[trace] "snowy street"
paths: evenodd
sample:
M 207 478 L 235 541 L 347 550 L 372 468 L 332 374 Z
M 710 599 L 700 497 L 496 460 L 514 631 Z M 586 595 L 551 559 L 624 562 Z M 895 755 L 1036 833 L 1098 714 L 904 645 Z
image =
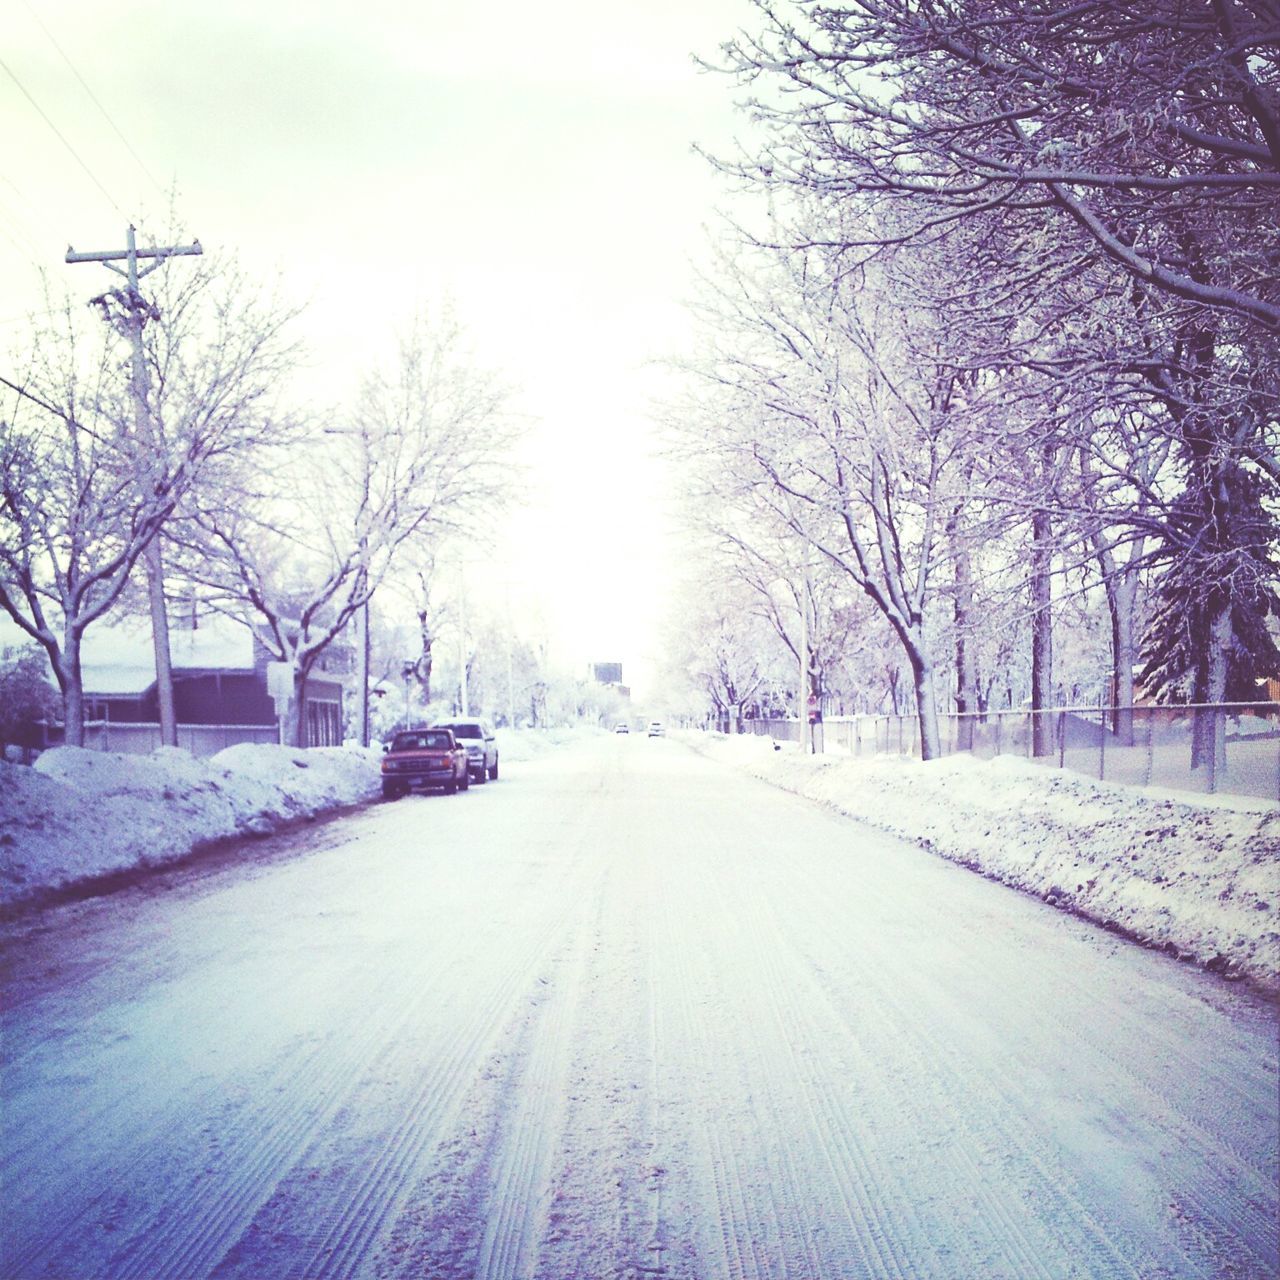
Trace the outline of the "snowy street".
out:
M 372 1277 L 606 1279 L 615 1277 L 1026 1280 L 1270 1277 L 1279 1271 L 1277 1022 L 1273 1003 L 688 750 L 680 741 L 597 737 L 503 769 L 502 780 L 454 797 L 415 795 L 249 847 L 244 865 L 221 860 L 18 921 L 4 934 L 2 1276 L 7 1280 Z

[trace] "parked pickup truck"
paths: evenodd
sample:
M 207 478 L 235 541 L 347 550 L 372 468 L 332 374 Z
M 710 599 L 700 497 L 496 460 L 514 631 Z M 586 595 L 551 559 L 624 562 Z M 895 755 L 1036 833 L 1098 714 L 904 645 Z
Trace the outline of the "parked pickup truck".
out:
M 411 789 L 437 787 L 449 794 L 468 789 L 470 780 L 466 750 L 457 741 L 451 729 L 434 727 L 429 729 L 411 730 L 396 733 L 388 747 L 381 765 L 381 782 L 383 797 L 395 800 Z

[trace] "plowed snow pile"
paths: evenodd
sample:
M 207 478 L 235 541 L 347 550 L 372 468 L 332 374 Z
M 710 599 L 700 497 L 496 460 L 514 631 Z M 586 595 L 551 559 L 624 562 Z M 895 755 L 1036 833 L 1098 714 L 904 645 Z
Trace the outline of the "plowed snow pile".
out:
M 198 846 L 224 837 L 267 833 L 286 821 L 366 800 L 379 792 L 378 751 L 353 748 L 296 749 L 248 744 L 231 747 L 208 759 L 196 759 L 184 750 L 168 748 L 143 756 L 64 748 L 46 751 L 31 768 L 0 761 L 0 903 L 7 904 L 53 888 L 139 866 L 157 865 L 185 856 Z
M 708 754 L 739 764 L 758 776 L 885 830 L 922 844 L 945 857 L 1149 943 L 1231 975 L 1247 975 L 1268 985 L 1280 985 L 1280 808 L 1262 801 L 1225 799 L 1110 785 L 1006 756 L 985 762 L 962 754 L 927 763 L 891 757 L 802 756 L 794 750 L 774 751 L 768 738 L 698 734 L 686 739 Z
M 379 795 L 381 750 L 350 747 L 300 749 L 242 743 L 203 760 L 182 749 L 163 748 L 145 756 L 71 748 L 46 750 L 31 768 L 0 760 L 0 907 L 92 878 L 178 860 L 199 847 L 222 838 L 270 832 L 289 821 L 372 799 Z M 501 731 L 497 737 L 503 763 L 535 759 L 544 752 L 599 730 L 568 729 L 545 731 Z

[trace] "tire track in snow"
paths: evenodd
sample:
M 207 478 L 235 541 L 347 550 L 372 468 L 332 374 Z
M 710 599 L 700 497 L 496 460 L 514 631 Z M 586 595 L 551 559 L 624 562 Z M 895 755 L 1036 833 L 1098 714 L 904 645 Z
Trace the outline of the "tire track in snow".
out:
M 790 955 L 780 922 L 758 892 L 739 891 L 737 913 L 751 922 L 761 965 L 769 979 L 757 989 L 767 1001 L 783 1057 L 771 1060 L 774 1078 L 771 1097 L 790 1084 L 798 1087 L 798 1104 L 809 1121 L 805 1127 L 839 1197 L 834 1209 L 843 1214 L 849 1233 L 864 1262 L 864 1275 L 910 1280 L 918 1275 L 912 1244 L 926 1238 L 902 1179 L 861 1139 L 854 1116 L 830 1067 L 830 1053 L 838 1037 L 847 1034 L 847 1028 L 831 1019 L 818 1026 L 812 1003 L 812 976 L 805 966 L 782 963 Z M 1052 1280 L 1031 1253 L 1027 1255 L 1026 1280 Z
M 506 1013 L 529 972 L 555 943 L 563 911 L 556 889 L 572 900 L 574 875 L 553 875 L 529 922 L 522 921 L 516 936 L 532 942 L 522 953 L 518 944 L 491 958 L 483 935 L 468 940 L 468 949 L 449 958 L 468 975 L 468 990 L 459 1000 L 443 967 L 428 975 L 410 965 L 366 1003 L 361 1016 L 324 1041 L 276 1053 L 271 1074 L 255 1079 L 253 1105 L 236 1108 L 195 1106 L 196 1113 L 209 1116 L 219 1144 L 205 1173 L 170 1185 L 157 1196 L 141 1195 L 118 1216 L 135 1227 L 112 1253 L 105 1275 L 145 1277 L 210 1274 L 285 1275 L 289 1268 L 252 1225 L 285 1204 L 297 1256 L 313 1257 L 316 1201 L 323 1203 L 333 1189 L 332 1167 L 316 1182 L 299 1190 L 299 1181 L 313 1178 L 352 1110 L 367 1108 L 368 1081 L 380 1071 L 394 1079 L 406 1065 L 398 1045 L 402 1038 L 416 1044 L 432 1062 L 444 1061 L 445 1084 L 462 1076 L 456 1092 L 466 1086 L 467 1053 L 480 1054 L 500 1032 Z M 406 1132 L 415 1124 L 430 1126 L 437 1118 L 426 1096 L 409 1106 L 407 1123 L 387 1138 L 387 1156 L 396 1170 L 363 1194 L 349 1178 L 341 1191 L 359 1198 L 362 1229 L 328 1238 L 315 1265 L 304 1263 L 297 1269 L 308 1276 L 359 1269 L 359 1258 L 386 1217 L 381 1196 L 421 1153 Z M 159 1129 L 137 1142 L 137 1172 L 154 1184 L 157 1170 L 148 1167 L 149 1152 L 172 1144 L 174 1135 Z M 471 991 L 486 991 L 486 974 L 493 978 L 496 995 L 487 1019 L 484 999 L 472 1002 Z M 61 1268 L 54 1262 L 55 1274 L 90 1275 L 82 1267 Z M 425 1034 L 422 1028 L 440 1016 L 446 1024 Z M 131 1172 L 127 1165 L 112 1172 L 117 1184 Z M 405 1079 L 423 1081 L 423 1073 L 404 1070 Z M 232 1248 L 249 1231 L 248 1248 Z
M 222 1134 L 219 1163 L 230 1175 L 202 1186 L 182 1188 L 111 1261 L 110 1274 L 120 1280 L 152 1280 L 160 1274 L 202 1275 L 214 1268 L 296 1162 L 314 1135 L 332 1123 L 382 1048 L 412 1023 L 426 1000 L 410 1001 L 408 984 L 392 990 L 373 1008 L 395 1011 L 395 1017 L 370 1017 L 361 1022 L 361 1035 L 343 1037 L 338 1052 L 333 1039 L 319 1040 L 299 1068 L 296 1055 L 290 1052 L 269 1081 L 263 1081 L 258 1095 L 273 1098 L 272 1106 L 252 1116 L 244 1115 L 228 1130 L 223 1116 L 217 1123 Z
M 420 1266 L 432 1268 L 427 1274 L 472 1274 L 484 1242 L 485 1214 L 464 1185 L 452 1187 L 465 1219 L 451 1224 L 451 1242 L 440 1260 L 421 1256 L 431 1242 L 407 1243 L 397 1225 L 420 1214 L 423 1191 L 438 1199 L 447 1197 L 449 1179 L 468 1179 L 466 1159 L 451 1171 L 442 1151 L 469 1119 L 473 1127 L 500 1125 L 502 1097 L 511 1098 L 513 1085 L 501 1083 L 511 1073 L 511 1048 L 531 1022 L 540 1047 L 546 1042 L 538 1030 L 549 1005 L 555 1010 L 550 1023 L 552 1040 L 562 1033 L 568 1007 L 544 990 L 543 976 L 562 968 L 580 938 L 582 914 L 593 901 L 599 873 L 587 855 L 589 842 L 578 813 L 570 812 L 568 829 L 561 818 L 550 828 L 558 842 L 554 875 L 539 863 L 530 877 L 538 885 L 541 921 L 537 927 L 523 926 L 529 936 L 523 948 L 513 948 L 508 938 L 486 964 L 490 970 L 499 965 L 502 976 L 492 984 L 479 1010 L 474 1007 L 477 975 L 486 965 L 469 966 L 454 958 L 449 966 L 453 982 L 465 973 L 465 1003 L 471 1016 L 467 1031 L 433 1047 L 424 1085 L 407 1104 L 401 1121 L 371 1149 L 367 1140 L 356 1157 L 365 1167 L 359 1178 L 345 1178 L 329 1198 L 336 1204 L 318 1241 L 298 1253 L 299 1265 L 287 1275 L 312 1280 L 336 1280 L 375 1269 L 380 1274 L 421 1274 Z M 512 1189 L 504 1222 L 518 1235 L 517 1252 L 527 1251 L 533 1242 L 520 1232 L 521 1196 Z M 528 1189 L 537 1182 L 539 1161 L 524 1148 L 517 1161 Z M 392 1077 L 412 1074 L 411 1064 L 393 1054 L 388 1069 Z M 506 1064 L 487 1081 L 486 1062 Z
M 993 1177 L 987 1161 L 1003 1154 L 963 1121 L 965 1072 L 940 1072 L 959 1091 L 946 1097 L 938 1090 L 927 1041 L 920 1045 L 883 984 L 900 976 L 895 965 L 877 968 L 891 956 L 848 951 L 848 918 L 832 926 L 843 938 L 839 983 L 858 986 L 855 1019 L 843 1005 L 820 998 L 819 965 L 795 946 L 831 893 L 798 903 L 781 889 L 798 872 L 797 862 L 762 859 L 770 834 L 761 831 L 682 867 L 681 901 L 669 910 L 665 951 L 678 961 L 669 980 L 692 1061 L 705 1065 L 742 1053 L 744 1063 L 716 1072 L 734 1098 L 694 1126 L 697 1165 L 712 1184 L 718 1227 L 703 1263 L 705 1274 L 759 1277 L 783 1274 L 953 1276 L 960 1274 L 1009 1277 L 1126 1274 L 1113 1249 L 1084 1246 L 1074 1259 L 1039 1222 L 1016 1181 Z M 769 1167 L 776 1175 L 768 1185 L 722 1141 L 721 1130 L 741 1134 L 747 1123 L 742 1097 L 750 1100 L 765 1143 L 782 1139 Z M 846 1170 L 843 1208 L 814 1170 L 815 1159 L 801 1147 L 799 1176 L 786 1168 L 787 1134 L 792 1127 L 837 1170 Z M 698 828 L 688 843 L 713 850 L 719 833 Z M 928 1140 L 940 1117 L 954 1141 L 949 1148 Z M 788 1208 L 796 1204 L 819 1205 L 818 1223 Z M 751 883 L 757 862 L 780 875 Z M 772 1056 L 752 1042 L 787 1046 Z M 971 1230 L 954 1221 L 962 1215 L 979 1218 Z M 720 978 L 736 963 L 740 968 L 728 986 Z M 887 1121 L 874 1112 L 887 1104 L 895 1114 Z M 928 1195 L 923 1216 L 915 1204 L 922 1190 Z M 1054 1177 L 1042 1169 L 1041 1186 L 1054 1187 Z M 843 1234 L 833 1226 L 843 1215 L 851 1224 Z M 900 1069 L 904 1083 L 883 1077 Z M 764 1020 L 770 1008 L 777 1034 Z M 905 1141 L 911 1159 L 899 1159 Z
M 836 1259 L 859 1258 L 861 1275 L 907 1280 L 916 1274 L 911 1258 L 912 1244 L 922 1238 L 909 1198 L 897 1175 L 861 1139 L 840 1083 L 828 1066 L 833 1041 L 844 1029 L 830 1023 L 820 1026 L 804 1008 L 811 984 L 805 969 L 782 963 L 787 955 L 777 917 L 769 911 L 748 871 L 724 883 L 725 910 L 746 929 L 755 968 L 752 986 L 762 1041 L 775 1047 L 757 1060 L 766 1082 L 755 1094 L 767 1100 L 769 1131 L 809 1143 L 809 1177 L 799 1178 L 785 1142 L 780 1153 L 791 1169 L 786 1201 L 813 1214 L 819 1198 L 828 1263 L 824 1264 L 808 1236 L 806 1253 L 815 1275 L 835 1274 Z
M 813 1183 L 802 1179 L 788 1157 L 786 1127 L 779 1125 L 776 1115 L 759 1115 L 772 1081 L 760 1078 L 760 1043 L 752 1010 L 740 1006 L 722 979 L 743 983 L 745 975 L 733 972 L 734 962 L 747 952 L 755 956 L 754 935 L 746 946 L 739 941 L 726 948 L 738 925 L 725 899 L 723 870 L 692 859 L 684 865 L 679 902 L 667 900 L 655 953 L 662 1004 L 671 1011 L 672 1044 L 658 1048 L 667 1065 L 668 1088 L 684 1089 L 689 1123 L 683 1137 L 689 1167 L 680 1173 L 684 1181 L 703 1182 L 702 1192 L 693 1184 L 684 1197 L 700 1207 L 702 1245 L 695 1275 L 725 1276 L 731 1280 L 762 1280 L 773 1276 L 874 1275 L 872 1256 L 856 1233 L 836 1245 L 819 1237 L 801 1209 L 812 1204 Z M 690 845 L 718 841 L 715 831 L 700 829 L 691 834 Z M 701 1098 L 710 1086 L 718 1090 L 717 1107 L 709 1111 Z M 839 1259 L 831 1271 L 823 1270 L 823 1255 Z
M 979 1025 L 989 1018 L 992 1004 L 1008 1005 L 1010 997 L 999 987 L 987 987 L 950 1009 L 939 997 L 938 985 L 907 967 L 891 987 L 878 992 L 896 1025 L 895 1041 L 916 1043 L 936 1069 L 922 1077 L 914 1097 L 901 1100 L 904 1107 L 926 1100 L 931 1114 L 955 1113 L 949 1122 L 958 1141 L 949 1147 L 948 1157 L 963 1156 L 983 1187 L 992 1181 L 992 1170 L 1004 1170 L 1026 1185 L 1028 1178 L 1056 1203 L 1057 1239 L 1041 1237 L 1046 1257 L 1058 1257 L 1059 1274 L 1155 1276 L 1188 1274 L 1189 1258 L 1159 1259 L 1122 1223 L 1114 1193 L 1092 1184 L 1104 1165 L 1095 1158 L 1073 1167 L 1088 1176 L 1085 1183 L 1038 1132 L 1044 1117 L 1026 1103 L 1016 1057 L 1005 1061 L 999 1078 L 963 1053 L 963 1036 L 938 1034 L 949 1023 L 954 1031 L 966 1031 L 966 1018 L 956 1021 L 958 1009 L 978 1010 Z M 1090 1052 L 1097 1052 L 1096 1072 L 1104 1077 L 1117 1069 L 1152 1099 L 1149 1112 L 1161 1120 L 1163 1142 L 1177 1129 L 1168 1122 L 1177 1113 L 1167 1093 L 1152 1089 L 1148 1078 L 1134 1074 L 1133 1064 L 1090 1043 L 1106 1024 L 1107 1013 L 1098 1007 L 1096 987 L 1054 981 L 1046 974 L 1051 995 L 1037 983 L 1040 1008 L 1030 1007 L 1022 983 L 1014 988 L 1019 1025 L 1040 1024 L 1037 1035 L 1044 1035 L 1048 1021 L 1084 1029 L 1084 1042 L 1061 1035 L 1064 1071 L 1073 1079 L 1088 1079 L 1094 1072 L 1085 1068 Z M 803 938 L 807 956 L 849 953 L 849 920 L 837 913 L 830 883 L 799 901 L 796 879 L 789 885 L 775 885 L 776 900 L 807 912 L 811 927 Z M 1028 1206 L 1012 1195 L 1012 1188 L 1003 1194 L 999 1221 L 1028 1219 Z M 1220 1247 L 1204 1255 L 1209 1260 L 1197 1274 L 1213 1276 L 1222 1259 L 1240 1252 L 1238 1238 L 1230 1249 Z M 952 1095 L 965 1093 L 974 1104 L 963 1114 L 954 1110 Z M 850 992 L 829 986 L 828 998 L 846 1007 Z M 1203 1160 L 1201 1179 L 1218 1180 L 1214 1159 Z M 981 1134 L 970 1123 L 975 1114 L 984 1120 Z M 1042 1070 L 1048 1041 L 1038 1040 Z M 1240 1274 L 1271 1274 L 1268 1266 Z M 1253 1213 L 1254 1223 L 1264 1222 L 1265 1210 Z M 869 973 L 866 982 L 877 983 L 880 975 Z M 981 1163 L 974 1162 L 973 1152 L 984 1152 Z M 825 967 L 814 960 L 815 974 Z M 1230 1230 L 1217 1237 L 1225 1244 Z M 1113 1045 L 1125 1042 L 1118 1032 Z
M 193 930 L 180 963 L 156 947 L 142 949 L 125 933 L 125 963 L 111 932 L 117 916 L 109 899 L 78 914 L 89 919 L 89 949 L 99 963 L 73 971 L 77 980 L 24 1011 L 71 1021 L 79 1020 L 81 1045 L 54 1044 L 53 1052 L 37 1039 L 22 1063 L 33 1090 L 60 1058 L 92 1063 L 91 1108 L 34 1116 L 25 1126 L 33 1134 L 55 1125 L 63 1163 L 49 1172 L 76 1171 L 76 1183 L 44 1196 L 57 1208 L 21 1237 L 9 1235 L 10 1258 L 24 1273 L 39 1268 L 54 1275 L 167 1274 L 170 1265 L 205 1265 L 198 1255 L 175 1264 L 162 1256 L 166 1241 L 182 1241 L 207 1228 L 200 1215 L 225 1183 L 217 1167 L 227 1148 L 217 1148 L 234 1108 L 232 1094 L 248 1099 L 251 1087 L 272 1100 L 308 1085 L 308 1073 L 325 1066 L 316 1052 L 306 1053 L 305 1037 L 277 1042 L 256 1005 L 244 1005 L 236 951 L 231 952 L 231 980 L 221 986 L 211 1014 L 170 994 L 185 992 L 187 974 L 222 958 L 209 948 L 209 925 L 233 914 L 247 887 L 241 880 L 224 897 L 202 885 L 192 894 L 175 894 L 178 910 L 196 915 L 205 931 Z M 124 904 L 152 935 L 164 938 L 174 906 L 159 898 Z M 289 1007 L 313 980 L 304 966 L 275 975 L 272 996 L 278 1007 Z M 243 1162 L 253 1169 L 264 1134 L 255 1113 Z M 274 869 L 262 879 L 296 883 L 299 864 Z M 246 1067 L 259 1072 L 264 1045 L 277 1056 L 267 1073 L 245 1078 Z M 308 1094 L 294 1094 L 307 1107 L 315 1107 Z M 110 1030 L 116 1021 L 127 1029 L 115 1035 Z
M 870 988 L 861 1026 L 842 1018 L 823 992 L 812 961 L 794 950 L 795 920 L 812 924 L 812 913 L 800 915 L 781 909 L 771 887 L 756 886 L 756 893 L 742 895 L 741 912 L 757 914 L 756 936 L 769 936 L 769 945 L 759 948 L 764 961 L 773 971 L 773 981 L 767 985 L 792 1074 L 802 1087 L 818 1145 L 823 1152 L 853 1222 L 862 1221 L 874 1255 L 871 1274 L 911 1277 L 934 1273 L 929 1256 L 932 1231 L 915 1208 L 920 1186 L 909 1182 L 886 1162 L 889 1145 L 879 1140 L 877 1118 L 866 1105 L 856 1110 L 839 1102 L 840 1082 L 847 1075 L 864 1086 L 903 1066 L 910 1085 L 897 1104 L 913 1116 L 907 1130 L 917 1135 L 929 1132 L 930 1120 L 913 1101 L 918 1080 L 936 1072 L 936 1058 L 916 1050 L 909 1065 L 864 1048 L 872 1033 L 882 1046 L 910 1044 L 909 1029 L 888 1030 L 893 1008 L 865 969 L 861 979 Z M 1012 1205 L 991 1184 L 963 1144 L 953 1151 L 982 1222 L 996 1226 L 1006 1256 L 1004 1274 L 1024 1280 L 1059 1280 L 1062 1262 L 1046 1261 L 1045 1241 L 1025 1231 L 1022 1205 Z M 961 1258 L 954 1255 L 965 1243 L 953 1234 L 942 1274 L 992 1275 L 991 1258 L 970 1244 Z
M 969 1224 L 967 1249 L 978 1265 L 975 1273 L 1018 1280 L 1025 1276 L 1133 1277 L 1148 1280 L 1158 1272 L 1137 1270 L 1120 1251 L 1086 1200 L 1058 1168 L 1052 1168 L 1043 1146 L 1025 1125 L 1008 1124 L 1008 1079 L 998 1085 L 976 1069 L 938 1029 L 948 1025 L 945 1008 L 926 1016 L 925 981 L 908 966 L 896 969 L 890 984 L 880 956 L 864 957 L 859 988 L 859 1013 L 871 999 L 879 1017 L 876 1054 L 867 1056 L 856 1036 L 850 1043 L 863 1060 L 858 1074 L 877 1085 L 875 1114 L 895 1114 L 908 1120 L 907 1133 L 924 1134 L 944 1125 L 947 1140 L 934 1157 L 946 1172 L 945 1197 L 954 1206 L 959 1188 L 979 1211 Z M 1028 1203 L 997 1173 L 1018 1164 L 1033 1174 L 1039 1195 L 1048 1192 L 1060 1203 L 1056 1216 L 1070 1222 L 1074 1233 L 1069 1246 L 1044 1227 L 1043 1210 L 1028 1213 Z M 825 936 L 831 949 L 847 948 L 848 924 L 823 911 L 818 903 L 830 900 L 830 887 L 825 885 L 823 895 L 805 899 L 811 938 Z M 849 994 L 826 985 L 825 1000 L 836 1009 Z M 967 1228 L 957 1223 L 949 1236 L 953 1247 Z M 909 989 L 920 997 L 920 1003 L 908 1005 Z M 845 1016 L 848 1027 L 859 1025 L 855 1019 Z M 980 1227 L 984 1244 L 972 1235 Z M 981 1116 L 981 1131 L 972 1121 Z M 897 1070 L 885 1071 L 890 1060 Z
M 562 1280 L 638 1280 L 658 1273 L 655 1203 L 662 1176 L 655 1155 L 649 1079 L 652 1069 L 650 1005 L 646 954 L 640 942 L 649 918 L 646 906 L 652 891 L 643 847 L 629 837 L 644 824 L 633 821 L 626 791 L 600 810 L 593 823 L 612 822 L 599 880 L 584 903 L 576 937 L 559 959 L 560 971 L 548 986 L 547 1003 L 560 1002 L 560 1009 L 541 1008 L 504 1082 L 483 1169 L 480 1214 L 487 1226 L 474 1275 L 497 1280 L 512 1276 Z
M 300 1073 L 292 1063 L 260 1083 L 266 1094 L 296 1101 L 302 1118 L 273 1109 L 267 1113 L 265 1129 L 254 1128 L 247 1146 L 233 1146 L 234 1185 L 225 1204 L 222 1189 L 165 1186 L 145 1215 L 114 1250 L 105 1266 L 105 1274 L 150 1280 L 172 1268 L 177 1272 L 199 1272 L 211 1260 L 194 1245 L 209 1234 L 209 1216 L 224 1220 L 239 1202 L 235 1189 L 246 1181 L 256 1187 L 259 1171 L 268 1164 L 271 1150 L 286 1158 L 294 1141 L 309 1128 L 306 1116 L 313 1090 L 322 1095 L 342 1079 L 344 1059 L 326 1061 L 319 1053 L 311 1053 Z M 218 1129 L 226 1110 L 217 1082 L 193 1080 L 182 1093 L 149 1117 L 146 1127 L 128 1130 L 128 1147 L 113 1151 L 110 1165 L 93 1182 L 123 1188 L 118 1192 L 102 1191 L 69 1215 L 60 1217 L 55 1234 L 38 1236 L 10 1258 L 15 1270 L 24 1272 L 40 1265 L 56 1274 L 89 1275 L 91 1265 L 79 1252 L 82 1237 L 94 1235 L 89 1225 L 136 1215 L 134 1200 L 148 1197 L 148 1189 L 165 1177 L 153 1154 L 173 1143 L 189 1113 L 218 1117 Z M 96 1110 L 96 1122 L 105 1128 L 119 1107 L 116 1098 Z
M 560 976 L 550 983 L 515 1057 L 519 1065 L 504 1087 L 497 1127 L 500 1136 L 496 1158 L 487 1170 L 491 1193 L 480 1214 L 484 1227 L 475 1274 L 477 1280 L 500 1280 L 533 1274 L 539 1246 L 548 1224 L 552 1157 L 568 1090 L 571 1038 L 582 987 L 587 937 L 579 928 L 579 937 L 570 940 L 570 952 L 558 967 Z
M 340 1207 L 330 1211 L 329 1222 L 319 1241 L 284 1273 L 288 1280 L 332 1280 L 358 1274 L 388 1225 L 407 1201 L 407 1189 L 417 1181 L 427 1154 L 453 1126 L 478 1064 L 503 1038 L 514 1014 L 553 952 L 561 946 L 570 911 L 560 915 L 528 947 L 511 957 L 498 982 L 459 1035 L 451 1035 L 393 1131 L 381 1140 L 371 1156 L 365 1151 L 363 1172 L 355 1179 L 346 1179 L 334 1198 Z

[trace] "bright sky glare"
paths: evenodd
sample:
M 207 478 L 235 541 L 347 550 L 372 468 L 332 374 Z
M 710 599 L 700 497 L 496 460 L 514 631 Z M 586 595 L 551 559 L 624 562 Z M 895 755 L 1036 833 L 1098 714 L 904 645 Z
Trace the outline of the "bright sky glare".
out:
M 0 179 L 0 350 L 20 349 L 24 314 L 42 306 L 38 269 L 87 299 L 109 282 L 102 267 L 63 264 L 65 251 L 122 248 L 128 222 L 162 223 L 174 188 L 179 219 L 208 249 L 229 250 L 307 307 L 302 321 L 321 394 L 346 399 L 369 361 L 390 353 L 392 332 L 417 308 L 452 298 L 481 357 L 522 389 L 517 407 L 532 419 L 527 502 L 467 576 L 541 625 L 564 661 L 623 660 L 627 678 L 643 687 L 678 557 L 667 508 L 671 482 L 654 450 L 649 404 L 665 380 L 653 362 L 680 353 L 691 328 L 683 307 L 725 186 L 691 145 L 723 151 L 744 125 L 734 112 L 732 84 L 693 65 L 753 19 L 747 0 L 653 0 L 622 6 L 575 0 L 356 4 L 353 0 L 225 0 L 216 6 L 187 0 L 0 0 L 5 33 L 0 72 L 6 160 Z

